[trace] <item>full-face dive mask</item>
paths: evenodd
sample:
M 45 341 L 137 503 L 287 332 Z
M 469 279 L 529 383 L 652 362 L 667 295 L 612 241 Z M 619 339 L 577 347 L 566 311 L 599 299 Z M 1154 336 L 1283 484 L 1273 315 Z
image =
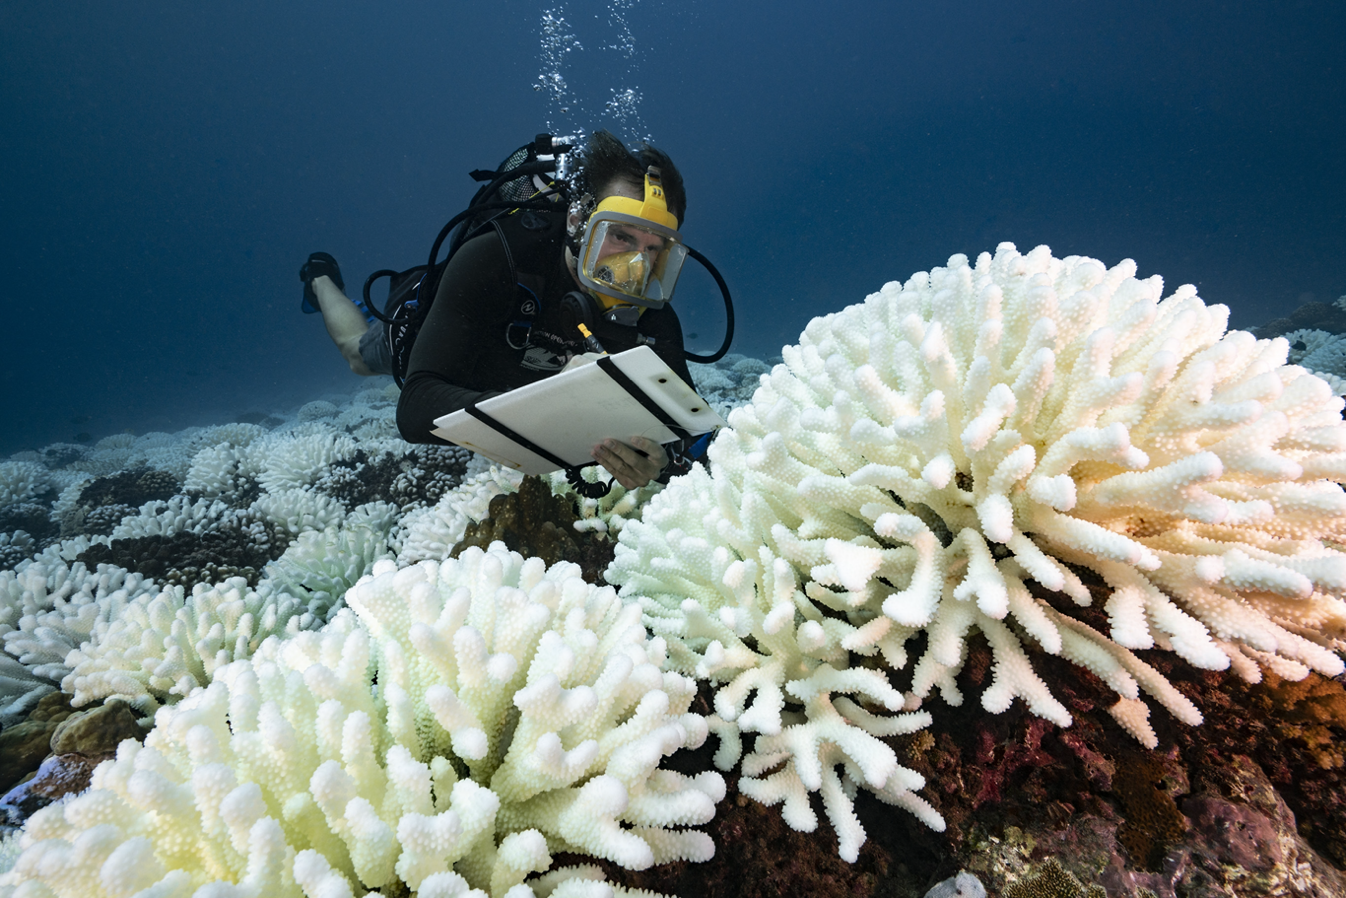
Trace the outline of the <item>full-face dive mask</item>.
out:
M 687 251 L 677 230 L 679 220 L 668 210 L 657 167 L 651 166 L 645 174 L 643 201 L 621 196 L 610 196 L 602 200 L 588 219 L 579 247 L 577 273 L 581 282 L 606 310 L 632 305 L 644 309 L 659 309 L 670 300 Z

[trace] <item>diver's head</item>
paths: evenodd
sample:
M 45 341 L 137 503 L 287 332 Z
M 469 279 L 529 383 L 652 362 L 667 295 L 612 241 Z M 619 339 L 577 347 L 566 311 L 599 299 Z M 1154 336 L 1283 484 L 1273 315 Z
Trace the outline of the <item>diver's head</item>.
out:
M 636 312 L 648 308 L 661 308 L 671 297 L 686 251 L 677 228 L 685 209 L 685 194 L 680 176 L 667 155 L 645 144 L 634 155 L 606 131 L 599 131 L 587 143 L 574 184 L 580 188 L 580 199 L 572 206 L 569 221 L 572 249 L 576 264 L 576 279 L 606 310 L 633 305 Z M 666 163 L 671 179 L 657 162 Z
M 659 170 L 667 208 L 680 222 L 685 221 L 686 199 L 684 184 L 679 171 L 666 153 L 644 142 L 633 152 L 608 131 L 600 130 L 591 135 L 574 162 L 575 174 L 570 178 L 574 196 L 589 199 L 588 208 L 578 208 L 582 223 L 600 200 L 618 194 L 637 199 L 642 198 L 645 173 L 651 165 Z

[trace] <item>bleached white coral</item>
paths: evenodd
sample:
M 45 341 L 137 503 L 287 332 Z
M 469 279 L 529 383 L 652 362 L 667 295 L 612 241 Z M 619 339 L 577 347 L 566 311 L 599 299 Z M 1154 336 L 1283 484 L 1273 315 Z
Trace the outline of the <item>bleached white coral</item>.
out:
M 1346 337 L 1317 329 L 1300 329 L 1285 333 L 1283 337 L 1289 345 L 1288 362 L 1305 368 L 1324 380 L 1330 385 L 1336 395 L 1346 394 Z
M 1318 372 L 1326 372 L 1340 377 L 1346 374 L 1346 335 L 1330 335 L 1330 339 L 1310 348 L 1296 363 L 1311 371 Z
M 82 563 L 68 564 L 49 555 L 23 564 L 16 571 L 0 571 L 0 634 L 7 653 L 22 662 L 36 676 L 57 682 L 65 675 L 64 657 L 89 637 L 101 613 L 113 613 L 138 596 L 157 591 L 153 581 L 111 565 L 99 565 L 92 572 Z
M 573 526 L 579 532 L 592 531 L 607 533 L 612 539 L 618 535 L 629 519 L 638 515 L 646 502 L 663 488 L 662 484 L 653 482 L 629 491 L 616 482 L 609 473 L 597 467 L 590 467 L 583 470 L 582 476 L 589 482 L 602 482 L 609 485 L 609 490 L 603 497 L 591 498 L 580 496 L 568 482 L 566 473 L 558 471 L 548 475 L 548 482 L 553 494 L 566 496 L 574 501 L 579 519 Z
M 1330 387 L 1335 395 L 1346 397 L 1346 378 L 1333 373 L 1319 370 L 1310 372 L 1324 380 Z
M 1034 713 L 1067 726 L 1071 716 L 1032 668 L 1024 640 L 1093 671 L 1119 694 L 1116 718 L 1144 743 L 1155 745 L 1141 691 L 1190 724 L 1201 721 L 1198 709 L 1130 649 L 1159 647 L 1201 666 L 1255 678 L 1261 665 L 1290 676 L 1341 673 L 1346 621 L 1346 492 L 1346 436 L 1341 401 L 1322 380 L 1285 363 L 1287 343 L 1225 330 L 1227 308 L 1205 305 L 1187 285 L 1161 301 L 1161 279 L 1138 280 L 1129 259 L 1110 269 L 1089 258 L 1054 259 L 1044 246 L 1024 256 L 1004 244 L 971 266 L 963 255 L 838 313 L 815 319 L 711 447 L 712 468 L 675 481 L 624 531 L 608 579 L 641 603 L 652 631 L 667 638 L 675 666 L 721 682 L 715 704 L 726 740 L 720 763 L 733 762 L 738 731 L 759 734 L 743 766 L 751 776 L 788 761 L 752 792 L 796 803 L 795 825 L 810 823 L 806 792 L 820 789 L 845 853 L 856 833 L 847 790 L 886 787 L 892 764 L 870 736 L 894 723 L 881 712 L 914 707 L 937 688 L 951 705 L 963 701 L 956 681 L 974 628 L 988 640 L 995 662 L 982 707 L 1000 713 L 1019 696 Z M 1068 609 L 1094 602 L 1076 568 L 1091 568 L 1107 586 L 1107 634 L 1079 622 Z M 909 666 L 907 643 L 922 632 L 926 641 L 907 678 L 905 705 L 888 681 Z M 843 768 L 841 779 L 820 777 L 819 768 Z
M 333 424 L 350 433 L 362 443 L 390 439 L 400 442 L 400 434 L 396 422 L 397 395 L 390 396 L 386 387 L 361 391 L 354 395 L 352 402 L 340 410 L 333 418 Z M 395 385 L 389 383 L 388 387 L 393 391 L 398 390 Z M 399 450 L 405 452 L 404 442 Z
M 724 418 L 729 412 L 748 401 L 757 387 L 761 376 L 770 370 L 770 366 L 761 360 L 736 354 L 729 354 L 713 365 L 697 365 L 692 368 L 693 381 L 698 393 Z
M 190 493 L 198 493 L 207 499 L 230 499 L 240 494 L 260 473 L 263 456 L 245 446 L 225 442 L 200 449 L 193 458 L 185 478 L 184 489 Z
M 472 476 L 465 476 L 459 486 L 445 493 L 436 505 L 413 511 L 399 521 L 390 539 L 400 565 L 405 566 L 428 560 L 444 560 L 463 537 L 469 523 L 479 523 L 487 517 L 490 500 L 498 495 L 517 491 L 522 476 L 519 472 L 493 465 L 483 472 Z
M 28 501 L 53 487 L 52 480 L 47 469 L 42 465 L 25 461 L 0 461 L 0 509 L 18 503 Z
M 396 518 L 394 508 L 382 502 L 356 508 L 345 520 L 342 527 L 304 533 L 289 546 L 279 559 L 267 565 L 264 581 L 274 588 L 305 599 L 310 605 L 316 601 L 324 607 L 334 607 L 351 585 L 370 571 L 374 562 L 389 555 L 387 536 Z
M 10 532 L 0 531 L 0 567 L 13 567 L 23 560 L 31 556 L 37 551 L 38 545 L 30 533 L 24 530 L 20 529 Z
M 183 696 L 208 683 L 218 670 L 235 659 L 249 658 L 266 637 L 281 634 L 288 636 L 323 624 L 330 606 L 319 601 L 307 601 L 262 582 L 257 589 L 248 588 L 245 578 L 236 577 L 214 585 L 196 584 L 188 595 L 181 586 L 167 587 L 150 596 L 113 608 L 96 625 L 90 639 L 66 656 L 65 666 L 70 670 L 61 683 L 76 707 L 108 698 L 121 698 L 143 715 L 151 715 L 162 704 Z
M 285 530 L 293 536 L 307 531 L 338 527 L 346 514 L 346 508 L 339 500 L 315 491 L 298 488 L 290 488 L 264 494 L 256 499 L 248 509 L 251 513 Z
M 546 872 L 557 851 L 585 853 L 634 869 L 674 859 L 700 860 L 714 852 L 708 836 L 690 827 L 710 819 L 725 787 L 718 773 L 684 776 L 658 767 L 664 757 L 705 738 L 705 720 L 688 711 L 695 689 L 690 679 L 661 671 L 663 641 L 647 639 L 636 608 L 623 606 L 613 591 L 582 582 L 577 566 L 524 559 L 498 545 L 443 563 L 426 562 L 400 571 L 387 561 L 351 592 L 351 606 L 320 631 L 265 642 L 252 661 L 227 664 L 209 686 L 159 713 L 145 744 L 123 742 L 115 761 L 99 766 L 89 792 L 33 815 L 24 832 L 22 856 L 0 881 L 0 895 L 105 897 L 135 894 L 353 895 L 374 888 L 408 888 L 422 895 L 525 896 L 584 894 L 593 868 Z
M 199 535 L 235 520 L 237 516 L 223 501 L 202 498 L 194 501 L 186 496 L 179 495 L 167 500 L 158 500 L 145 503 L 140 509 L 138 514 L 125 517 L 112 531 L 107 540 L 133 539 L 154 536 L 173 536 L 186 530 Z
M 301 489 L 311 483 L 334 463 L 350 458 L 356 448 L 356 442 L 348 435 L 326 430 L 320 430 L 291 435 L 277 436 L 250 446 L 251 451 L 264 453 L 265 461 L 257 479 L 268 493 L 277 493 Z
M 180 481 L 189 470 L 196 447 L 174 435 L 161 432 L 151 432 L 138 437 L 133 444 L 133 448 L 137 462 L 158 470 L 170 473 Z
M 239 422 L 210 426 L 188 431 L 190 443 L 196 450 L 225 444 L 239 447 L 245 447 L 266 436 L 268 431 L 259 425 Z
M 94 479 L 86 474 L 76 474 L 74 480 L 62 489 L 52 507 L 50 517 L 61 524 L 62 533 L 67 535 L 82 528 L 83 524 L 84 512 L 80 504 L 80 498 L 84 488 Z
M 249 658 L 270 635 L 289 637 L 325 624 L 349 588 L 372 568 L 375 561 L 388 556 L 386 538 L 393 519 L 391 507 L 378 503 L 355 510 L 341 528 L 305 532 L 272 564 L 254 590 L 240 576 L 215 584 L 197 583 L 189 591 L 180 586 L 100 602 L 84 640 L 53 671 L 77 708 L 94 701 L 119 698 L 145 716 L 210 682 L 218 670 L 232 661 Z
M 314 421 L 337 416 L 339 409 L 335 404 L 326 400 L 315 400 L 307 403 L 298 410 L 297 416 L 300 421 Z
M 1288 345 L 1288 361 L 1293 364 L 1299 364 L 1304 357 L 1332 341 L 1336 337 L 1332 333 L 1317 329 L 1299 329 L 1282 334 Z
M 0 874 L 7 872 L 13 865 L 20 853 L 19 836 L 18 831 L 0 836 Z
M 7 654 L 0 653 L 0 726 L 7 727 L 26 719 L 33 708 L 42 697 L 56 691 L 56 686 L 47 679 L 35 676 L 28 668 L 16 659 Z
M 96 477 L 106 475 L 135 466 L 136 462 L 143 462 L 143 458 L 138 456 L 133 449 L 135 438 L 129 434 L 114 434 L 99 440 L 84 454 L 74 459 L 68 466 L 71 470 L 86 473 Z
M 82 564 L 69 565 L 59 557 L 60 545 L 14 570 L 0 571 L 0 636 L 4 650 L 0 657 L 0 723 L 7 724 L 21 717 L 41 695 L 54 691 L 67 671 L 65 660 L 69 653 L 90 637 L 101 613 L 114 613 L 137 596 L 155 589 L 153 582 L 110 565 L 101 565 L 91 572 Z M 87 548 L 87 542 L 78 544 L 78 548 Z

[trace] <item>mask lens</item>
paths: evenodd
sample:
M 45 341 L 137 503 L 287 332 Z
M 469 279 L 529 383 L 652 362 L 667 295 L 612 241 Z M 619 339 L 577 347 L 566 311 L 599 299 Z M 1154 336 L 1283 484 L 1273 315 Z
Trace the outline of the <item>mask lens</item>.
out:
M 658 307 L 668 300 L 685 252 L 679 241 L 677 232 L 650 225 L 644 220 L 624 216 L 592 221 L 586 232 L 579 273 L 586 286 L 607 297 L 607 301 L 632 302 L 645 307 Z

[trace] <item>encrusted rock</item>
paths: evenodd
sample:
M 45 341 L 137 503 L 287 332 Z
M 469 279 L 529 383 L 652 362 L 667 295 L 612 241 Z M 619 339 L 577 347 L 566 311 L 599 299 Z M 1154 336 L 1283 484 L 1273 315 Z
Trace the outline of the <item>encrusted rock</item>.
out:
M 554 495 L 545 480 L 531 475 L 521 482 L 518 492 L 498 495 L 491 500 L 487 518 L 478 524 L 470 522 L 462 539 L 453 550 L 451 557 L 458 557 L 467 547 L 476 546 L 485 549 L 494 541 L 501 541 L 509 548 L 526 556 L 538 556 L 550 565 L 562 560 L 579 563 L 586 581 L 601 582 L 601 574 L 612 558 L 613 544 L 602 535 L 590 532 L 577 533 L 573 525 L 579 519 L 570 498 Z
M 0 799 L 0 825 L 21 826 L 36 811 L 68 795 L 77 794 L 88 788 L 95 768 L 101 763 L 114 757 L 115 751 L 93 755 L 74 753 L 49 756 L 42 763 L 33 777 L 13 788 Z
M 106 704 L 86 710 L 77 711 L 57 725 L 50 739 L 50 750 L 57 755 L 73 753 L 93 755 L 115 752 L 118 745 L 125 739 L 143 740 L 146 731 L 137 723 L 137 718 L 128 705 L 119 701 L 110 701 Z
M 5 729 L 0 735 L 0 790 L 6 791 L 37 769 L 42 761 L 50 752 L 51 736 L 60 723 L 70 716 L 69 696 L 58 692 L 43 697 L 27 720 Z
M 37 704 L 29 716 L 29 720 L 46 721 L 58 723 L 64 720 L 74 713 L 70 703 L 70 697 L 62 693 L 52 693 L 42 698 Z

